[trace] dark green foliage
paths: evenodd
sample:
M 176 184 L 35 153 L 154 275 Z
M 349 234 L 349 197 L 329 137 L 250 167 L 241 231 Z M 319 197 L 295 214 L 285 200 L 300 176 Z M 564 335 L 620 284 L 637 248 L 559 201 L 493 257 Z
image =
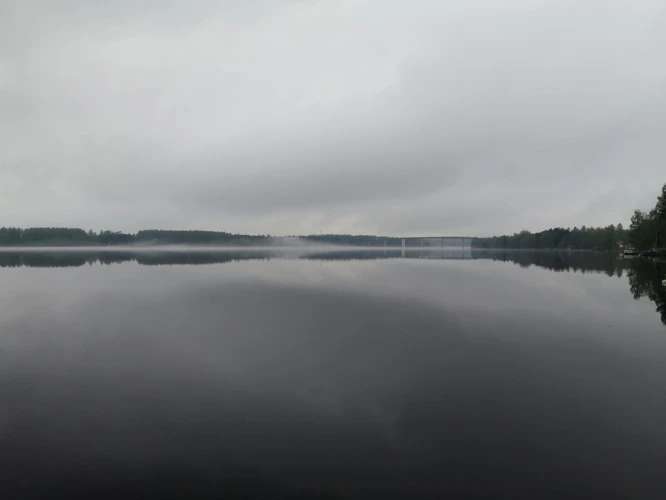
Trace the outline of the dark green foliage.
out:
M 127 233 L 104 230 L 98 233 L 77 228 L 30 228 L 26 229 L 12 228 L 0 228 L 0 246 L 91 246 L 104 245 L 159 244 L 236 245 L 267 245 L 273 243 L 273 237 L 260 235 L 238 235 L 224 232 L 204 231 L 175 231 L 153 230 L 139 231 L 136 235 Z
M 666 220 L 666 184 L 663 185 L 661 193 L 658 197 L 657 203 L 655 207 L 656 216 L 662 221 Z
M 666 245 L 666 183 L 658 197 L 656 207 L 647 213 L 639 210 L 634 211 L 629 229 L 625 230 L 622 225 L 593 228 L 555 228 L 536 233 L 525 231 L 512 235 L 497 236 L 488 238 L 477 238 L 472 241 L 472 248 L 501 249 L 564 249 L 587 250 L 612 250 L 617 249 L 620 242 L 632 246 L 639 251 L 650 251 L 654 249 L 659 249 L 663 252 Z
M 29 228 L 22 231 L 20 244 L 25 245 L 75 245 L 96 244 L 97 240 L 95 235 L 78 228 L 53 228 Z
M 142 230 L 137 233 L 136 237 L 136 241 L 140 243 L 193 244 L 228 244 L 233 240 L 234 235 L 224 232 L 203 231 L 167 230 Z
M 647 214 L 639 210 L 635 210 L 631 218 L 631 221 L 629 233 L 629 240 L 633 247 L 640 250 L 646 250 L 652 248 L 656 241 L 657 233 L 656 219 L 653 216 L 653 214 Z
M 225 232 L 189 230 L 142 230 L 137 233 L 135 237 L 135 242 L 143 244 L 196 244 L 219 245 L 258 245 L 262 244 L 266 245 L 270 244 L 274 241 L 270 236 L 258 235 L 249 235 L 233 234 Z
M 134 243 L 135 239 L 135 235 L 119 232 L 101 231 L 97 237 L 99 243 L 103 245 L 125 245 Z
M 18 246 L 22 245 L 29 246 L 57 246 L 94 245 L 98 244 L 98 236 L 92 231 L 87 232 L 82 229 L 76 228 L 39 227 L 25 229 L 13 228 L 0 228 L 0 245 L 4 246 L 13 245 Z
M 13 245 L 20 244 L 21 240 L 21 235 L 22 231 L 18 228 L 0 228 L 0 245 Z
M 619 224 L 618 226 L 610 225 L 604 228 L 588 228 L 584 226 L 580 228 L 555 228 L 536 233 L 525 231 L 512 235 L 497 236 L 488 238 L 476 238 L 472 240 L 472 248 L 501 249 L 554 249 L 599 250 L 613 250 L 617 248 L 619 242 L 627 242 L 628 232 Z
M 648 213 L 638 210 L 632 215 L 629 233 L 629 240 L 634 247 L 640 250 L 664 249 L 666 246 L 666 183 L 662 188 L 661 194 L 658 197 L 655 207 Z

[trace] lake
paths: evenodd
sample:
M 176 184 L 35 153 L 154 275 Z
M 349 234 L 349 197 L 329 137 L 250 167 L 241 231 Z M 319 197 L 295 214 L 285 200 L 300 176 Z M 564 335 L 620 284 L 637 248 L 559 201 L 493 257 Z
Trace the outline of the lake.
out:
M 666 287 L 666 264 L 645 260 L 621 260 L 610 254 L 516 252 L 332 250 L 311 248 L 285 250 L 199 251 L 6 251 L 0 252 L 0 486 L 4 498 L 500 498 L 666 498 Z

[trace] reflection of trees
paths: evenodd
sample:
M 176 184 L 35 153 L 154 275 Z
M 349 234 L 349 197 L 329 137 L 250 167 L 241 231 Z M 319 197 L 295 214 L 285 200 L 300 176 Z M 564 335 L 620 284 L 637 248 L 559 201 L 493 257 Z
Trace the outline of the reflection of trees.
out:
M 160 265 L 191 265 L 216 264 L 232 262 L 244 260 L 265 260 L 271 257 L 268 254 L 255 252 L 249 252 L 245 253 L 176 253 L 154 254 L 135 254 L 134 259 L 141 265 L 153 266 Z
M 372 260 L 393 258 L 397 258 L 401 257 L 401 250 L 388 250 L 385 252 L 363 251 L 357 251 L 351 250 L 349 251 L 334 251 L 313 253 L 309 253 L 301 256 L 302 259 L 311 260 L 341 261 L 358 260 Z
M 0 267 L 79 267 L 84 265 L 89 261 L 90 256 L 83 254 L 64 254 L 56 253 L 48 254 L 36 253 L 14 254 L 0 253 Z
M 399 248 L 385 250 L 353 250 L 314 252 L 310 251 L 295 255 L 288 252 L 260 251 L 218 252 L 108 252 L 100 251 L 70 252 L 0 252 L 0 267 L 75 267 L 96 263 L 107 265 L 134 261 L 140 265 L 185 265 L 216 264 L 255 259 L 264 260 L 282 256 L 313 260 L 327 260 L 334 261 L 391 259 L 395 258 L 462 259 L 489 259 L 515 263 L 522 267 L 539 266 L 555 271 L 603 272 L 609 276 L 622 276 L 623 271 L 631 267 L 630 261 L 617 260 L 615 254 L 573 253 L 561 253 L 541 251 L 514 251 L 500 250 L 496 251 L 470 250 L 466 249 L 464 255 L 461 249 L 432 250 L 408 249 L 403 253 Z
M 585 252 L 567 253 L 528 251 L 478 251 L 472 250 L 472 257 L 476 259 L 489 259 L 515 263 L 525 268 L 533 265 L 559 272 L 563 271 L 604 273 L 609 276 L 622 277 L 626 270 L 631 292 L 636 300 L 646 296 L 657 305 L 656 311 L 660 313 L 662 322 L 666 325 L 666 288 L 661 283 L 666 277 L 666 262 L 639 258 L 630 260 L 618 259 L 614 253 L 597 253 Z
M 103 265 L 119 264 L 119 263 L 136 261 L 135 255 L 131 253 L 118 253 L 115 252 L 111 253 L 104 253 L 92 256 L 91 262 L 98 262 Z
M 17 254 L 0 253 L 0 267 L 6 268 L 9 267 L 21 267 L 22 263 L 21 262 L 21 255 Z
M 499 250 L 489 251 L 473 249 L 464 255 L 464 259 L 486 259 L 513 263 L 525 268 L 532 266 L 542 267 L 557 272 L 591 272 L 620 277 L 626 272 L 634 298 L 647 297 L 656 304 L 663 323 L 666 324 L 666 288 L 660 283 L 666 276 L 666 262 L 641 259 L 626 260 L 620 259 L 613 253 L 526 251 Z M 0 252 L 0 268 L 21 267 L 76 267 L 97 263 L 104 265 L 131 262 L 146 266 L 219 264 L 244 260 L 265 260 L 280 256 L 280 253 L 265 251 L 219 252 L 87 252 Z M 335 251 L 303 254 L 300 258 L 311 260 L 325 260 L 336 261 L 411 258 L 463 259 L 462 251 L 448 251 L 442 252 L 409 250 L 403 254 L 401 250 L 390 249 L 383 251 Z
M 36 252 L 12 253 L 0 252 L 0 267 L 78 267 L 99 262 L 103 264 L 108 264 L 114 262 L 122 262 L 134 259 L 129 255 L 122 256 L 115 254 L 98 254 L 87 252 L 76 252 L 72 253 L 58 252 Z
M 660 313 L 662 323 L 666 324 L 666 288 L 661 282 L 666 276 L 666 262 L 638 259 L 628 271 L 628 277 L 631 291 L 636 301 L 642 297 L 647 297 L 657 305 L 656 311 Z
M 102 265 L 109 265 L 127 262 L 136 262 L 140 265 L 152 266 L 161 265 L 193 265 L 225 263 L 253 259 L 265 260 L 271 258 L 270 254 L 263 252 L 203 252 L 185 253 L 181 252 L 149 253 L 117 252 L 100 253 L 90 252 L 61 253 L 57 252 L 44 252 L 6 253 L 2 252 L 0 256 L 0 267 L 78 267 L 88 264 L 98 263 Z
M 610 277 L 615 275 L 621 277 L 624 270 L 631 268 L 631 261 L 618 259 L 615 253 L 569 252 L 525 251 L 513 251 L 509 250 L 487 251 L 472 249 L 472 259 L 491 259 L 497 261 L 511 262 L 525 268 L 532 266 L 543 267 L 558 272 L 579 272 L 584 273 L 588 272 L 603 273 Z

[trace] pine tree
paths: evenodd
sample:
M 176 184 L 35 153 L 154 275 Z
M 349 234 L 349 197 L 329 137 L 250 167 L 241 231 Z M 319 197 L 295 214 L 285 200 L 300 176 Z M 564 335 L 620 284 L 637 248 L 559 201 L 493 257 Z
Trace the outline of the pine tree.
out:
M 657 200 L 657 203 L 655 209 L 656 214 L 659 220 L 666 221 L 666 184 L 664 184 L 660 195 Z

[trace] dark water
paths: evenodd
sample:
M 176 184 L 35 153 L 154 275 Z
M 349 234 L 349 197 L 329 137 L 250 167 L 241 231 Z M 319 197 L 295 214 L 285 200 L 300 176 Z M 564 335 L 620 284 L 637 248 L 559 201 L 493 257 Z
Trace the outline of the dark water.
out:
M 527 253 L 512 254 L 428 253 L 373 252 L 267 253 L 90 253 L 0 253 L 0 492 L 3 498 L 541 498 L 666 498 L 666 308 L 666 265 L 644 260 L 620 261 L 611 255 Z

